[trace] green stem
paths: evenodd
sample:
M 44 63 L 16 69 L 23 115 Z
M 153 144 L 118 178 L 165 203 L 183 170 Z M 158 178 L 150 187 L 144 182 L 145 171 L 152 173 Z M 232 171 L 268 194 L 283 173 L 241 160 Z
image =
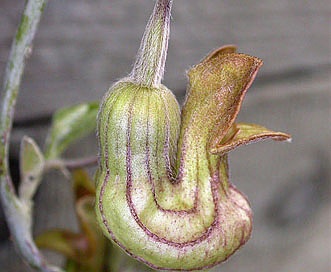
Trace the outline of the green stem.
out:
M 97 157 L 95 156 L 89 156 L 91 157 L 87 157 L 79 159 L 72 159 L 68 160 L 60 159 L 55 159 L 46 161 L 46 166 L 45 164 L 46 170 L 51 169 L 58 169 L 65 168 L 69 170 L 73 170 L 78 168 L 82 168 L 92 166 L 96 166 L 97 164 Z
M 32 238 L 31 230 L 32 224 L 32 213 L 31 209 L 27 208 L 17 196 L 14 189 L 9 170 L 8 158 L 9 150 L 10 136 L 12 127 L 14 112 L 26 58 L 31 54 L 33 40 L 45 5 L 47 0 L 29 0 L 26 4 L 22 18 L 12 45 L 4 80 L 4 89 L 1 104 L 0 127 L 0 185 L 1 199 L 8 225 L 17 248 L 26 262 L 32 267 L 40 271 L 62 271 L 62 270 L 47 263 L 37 248 Z
M 80 159 L 73 159 L 69 160 L 59 159 L 46 160 L 44 168 L 44 173 L 52 169 L 56 169 L 61 171 L 62 173 L 66 178 L 71 179 L 71 177 L 70 170 L 74 170 L 80 168 L 95 166 L 97 165 L 97 157 L 95 156 L 90 156 L 92 157 L 88 157 Z
M 168 44 L 170 27 L 170 17 L 172 4 L 173 0 L 158 0 L 155 5 L 153 12 L 150 18 L 143 36 L 139 51 L 130 77 L 137 83 L 140 84 L 151 87 L 155 87 L 159 86 L 163 77 Z

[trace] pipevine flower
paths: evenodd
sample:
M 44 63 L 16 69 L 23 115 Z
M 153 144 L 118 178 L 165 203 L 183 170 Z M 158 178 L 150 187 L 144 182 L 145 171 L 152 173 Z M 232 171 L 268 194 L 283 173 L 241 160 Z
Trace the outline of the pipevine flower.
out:
M 259 58 L 237 53 L 235 46 L 225 46 L 211 53 L 197 65 L 188 71 L 189 85 L 184 105 L 181 110 L 172 92 L 161 84 L 168 41 L 170 12 L 172 1 L 157 1 L 157 2 L 145 32 L 135 65 L 131 74 L 113 85 L 103 98 L 98 117 L 99 166 L 96 177 L 96 209 L 97 219 L 105 235 L 130 255 L 155 269 L 174 270 L 197 270 L 211 267 L 225 260 L 249 239 L 252 228 L 252 213 L 246 197 L 228 181 L 228 152 L 242 145 L 269 138 L 282 141 L 291 138 L 287 134 L 272 131 L 258 125 L 235 122 L 244 97 L 262 63 Z

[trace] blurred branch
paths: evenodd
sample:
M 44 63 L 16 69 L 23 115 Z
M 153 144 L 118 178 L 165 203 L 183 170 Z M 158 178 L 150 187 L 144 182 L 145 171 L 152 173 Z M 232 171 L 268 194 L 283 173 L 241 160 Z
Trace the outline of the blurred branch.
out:
M 96 166 L 97 164 L 97 156 L 91 156 L 85 158 L 79 159 L 63 160 L 61 161 L 66 168 L 70 170 L 73 170 L 78 168 L 82 168 L 92 166 Z M 49 161 L 49 163 L 53 162 L 51 161 Z M 53 163 L 57 161 L 53 161 L 54 162 Z
M 62 271 L 62 270 L 47 263 L 37 248 L 32 238 L 31 230 L 32 226 L 32 199 L 34 193 L 29 195 L 25 194 L 23 198 L 18 196 L 15 192 L 9 171 L 9 165 L 8 160 L 10 137 L 12 126 L 15 106 L 25 65 L 25 61 L 31 53 L 32 49 L 32 43 L 45 5 L 47 0 L 29 0 L 26 4 L 22 17 L 13 42 L 6 70 L 4 81 L 4 89 L 1 104 L 0 127 L 0 185 L 1 199 L 9 228 L 16 246 L 25 261 L 32 267 L 39 271 L 48 272 Z M 29 201 L 31 199 L 31 204 L 26 205 Z M 38 180 L 36 175 L 35 179 Z
M 89 156 L 91 157 L 87 157 L 79 159 L 53 159 L 47 160 L 45 161 L 44 172 L 46 172 L 52 169 L 57 169 L 61 171 L 64 175 L 66 178 L 70 179 L 71 175 L 69 170 L 76 170 L 74 169 L 89 167 L 96 166 L 98 160 L 97 156 Z

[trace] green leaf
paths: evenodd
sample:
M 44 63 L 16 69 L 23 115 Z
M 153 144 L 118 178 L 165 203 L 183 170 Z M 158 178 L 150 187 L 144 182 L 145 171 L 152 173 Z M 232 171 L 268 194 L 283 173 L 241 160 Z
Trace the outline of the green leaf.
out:
M 96 126 L 96 118 L 99 106 L 98 102 L 92 102 L 77 105 L 62 109 L 56 112 L 53 117 L 52 126 L 48 135 L 46 143 L 46 148 L 45 157 L 48 159 L 53 159 L 58 157 L 67 149 L 70 144 L 94 131 Z
M 38 146 L 33 139 L 26 136 L 24 136 L 21 143 L 20 156 L 20 172 L 21 182 L 19 188 L 19 194 L 20 198 L 26 200 L 30 201 L 32 198 L 41 180 L 42 175 L 45 163 L 43 154 L 41 152 Z

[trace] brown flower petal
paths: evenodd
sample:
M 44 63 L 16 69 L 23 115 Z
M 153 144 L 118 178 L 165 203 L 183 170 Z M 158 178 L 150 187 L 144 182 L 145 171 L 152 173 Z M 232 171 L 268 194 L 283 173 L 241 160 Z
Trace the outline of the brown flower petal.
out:
M 224 137 L 222 141 L 211 148 L 210 153 L 222 155 L 238 147 L 238 146 L 245 145 L 259 141 L 267 139 L 272 139 L 277 141 L 281 141 L 290 140 L 291 136 L 287 134 L 280 132 L 276 132 L 259 125 L 253 124 L 242 123 L 238 123 L 233 125 L 229 131 L 229 133 Z
M 218 49 L 210 54 L 199 64 L 193 67 L 188 73 L 190 84 L 188 93 L 185 105 L 182 111 L 182 120 L 181 139 L 187 135 L 192 133 L 207 143 L 208 147 L 213 147 L 222 141 L 223 137 L 225 136 L 232 125 L 240 109 L 245 94 L 252 82 L 259 68 L 262 64 L 261 60 L 255 57 L 237 53 L 232 53 L 236 50 L 234 46 L 228 46 Z

